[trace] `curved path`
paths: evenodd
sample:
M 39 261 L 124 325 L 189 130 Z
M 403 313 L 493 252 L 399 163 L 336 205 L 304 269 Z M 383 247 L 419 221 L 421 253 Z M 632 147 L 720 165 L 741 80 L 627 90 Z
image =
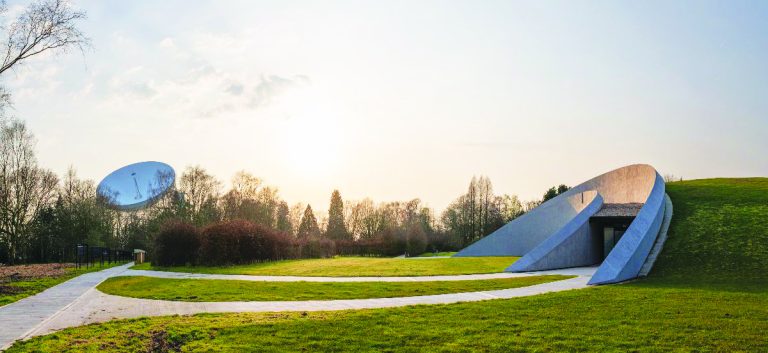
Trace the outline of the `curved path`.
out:
M 524 277 L 535 275 L 543 275 L 554 274 L 584 276 L 591 276 L 595 269 L 591 267 L 584 267 L 580 268 L 573 268 L 532 272 L 516 273 L 504 272 L 483 274 L 417 276 L 363 277 L 329 277 L 307 276 L 275 276 L 253 275 L 236 275 L 191 273 L 147 270 L 135 270 L 129 269 L 115 276 L 141 276 L 176 279 L 212 279 L 281 282 L 297 282 L 301 281 L 310 282 L 418 282 L 479 280 Z
M 217 275 L 131 270 L 132 263 L 98 272 L 82 275 L 38 294 L 0 308 L 0 349 L 6 349 L 13 341 L 51 333 L 65 328 L 117 319 L 147 316 L 182 315 L 210 312 L 265 312 L 288 311 L 322 311 L 400 307 L 410 305 L 441 304 L 521 297 L 559 291 L 584 288 L 597 267 L 588 267 L 525 273 L 508 273 L 448 276 L 404 277 L 310 277 Z M 95 287 L 108 278 L 118 276 L 150 276 L 168 278 L 194 278 L 231 279 L 261 281 L 306 281 L 353 282 L 376 281 L 439 281 L 521 277 L 546 274 L 577 275 L 574 278 L 525 287 L 499 290 L 408 297 L 338 300 L 243 302 L 188 302 L 141 299 L 110 295 L 98 291 Z

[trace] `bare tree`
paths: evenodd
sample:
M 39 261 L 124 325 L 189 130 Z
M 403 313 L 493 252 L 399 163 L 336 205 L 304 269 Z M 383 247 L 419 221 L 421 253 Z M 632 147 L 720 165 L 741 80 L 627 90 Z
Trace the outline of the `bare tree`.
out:
M 292 227 L 291 233 L 295 236 L 297 235 L 305 207 L 305 205 L 299 202 L 291 206 L 289 213 L 289 217 Z
M 20 258 L 20 251 L 29 239 L 28 229 L 35 218 L 45 206 L 51 205 L 55 196 L 58 182 L 57 177 L 50 171 L 38 167 L 34 152 L 34 137 L 27 129 L 24 123 L 16 120 L 0 120 L 0 241 L 7 247 L 9 262 L 13 263 Z
M 203 212 L 207 208 L 211 208 L 215 207 L 220 191 L 221 183 L 213 176 L 208 174 L 206 170 L 199 166 L 192 166 L 187 168 L 182 174 L 179 181 L 179 190 L 183 193 L 185 201 L 185 207 L 190 211 L 190 215 L 193 220 L 202 222 L 205 217 L 201 217 Z
M 523 204 L 524 212 L 528 212 L 541 205 L 542 201 L 540 200 L 528 200 L 530 201 L 525 201 Z
M 55 204 L 55 216 L 58 221 L 56 231 L 59 244 L 73 245 L 79 243 L 112 247 L 120 245 L 119 220 L 119 212 L 111 209 L 98 201 L 95 183 L 91 180 L 79 179 L 74 167 L 70 167 L 61 179 Z
M 516 195 L 510 195 L 504 194 L 504 195 L 496 197 L 495 200 L 498 206 L 496 206 L 499 211 L 502 222 L 504 224 L 522 215 L 525 211 L 524 206 Z
M 77 27 L 77 22 L 86 18 L 85 12 L 73 10 L 67 0 L 41 0 L 31 4 L 13 21 L 9 23 L 3 21 L 0 28 L 7 31 L 6 37 L 0 44 L 4 50 L 3 59 L 0 65 L 0 77 L 8 70 L 18 66 L 29 58 L 45 52 L 49 52 L 57 54 L 64 53 L 73 48 L 77 48 L 82 51 L 90 45 L 90 39 L 83 34 Z M 0 85 L 0 114 L 11 102 L 11 93 Z M 5 0 L 1 0 L 0 5 L 0 17 L 6 15 L 8 11 Z
M 668 183 L 678 181 L 678 178 L 673 174 L 669 174 L 665 174 L 664 177 L 663 176 L 665 183 Z M 680 181 L 682 181 L 682 178 L 679 178 Z
M 263 185 L 262 180 L 255 176 L 245 171 L 238 171 L 231 180 L 232 187 L 222 198 L 222 210 L 226 219 L 242 219 L 273 228 L 277 227 L 278 217 L 281 200 L 279 196 L 279 192 L 277 188 Z
M 366 198 L 357 204 L 357 212 L 359 213 L 358 218 L 361 222 L 359 226 L 360 232 L 360 238 L 364 238 L 368 239 L 372 238 L 383 228 L 382 225 L 383 221 L 380 213 L 375 207 L 373 202 L 370 198 Z
M 245 199 L 249 199 L 254 200 L 259 197 L 258 193 L 262 183 L 261 179 L 245 171 L 239 171 L 232 177 L 232 190 L 239 194 L 240 198 Z
M 494 195 L 491 180 L 486 176 L 473 177 L 466 193 L 460 196 L 449 205 L 443 212 L 441 216 L 442 226 L 450 233 L 461 238 L 464 245 L 469 244 L 493 232 L 508 222 L 524 213 L 524 207 L 517 196 L 504 195 L 498 196 Z
M 1 74 L 33 56 L 49 51 L 56 53 L 63 53 L 73 48 L 84 49 L 90 45 L 90 39 L 77 28 L 77 22 L 86 18 L 85 12 L 73 10 L 68 1 L 64 0 L 40 0 L 32 3 L 23 11 L 15 21 L 6 26 L 7 30 L 7 38 L 3 44 L 5 51 L 0 73 Z M 7 13 L 7 7 L 4 0 L 0 5 L 0 15 Z

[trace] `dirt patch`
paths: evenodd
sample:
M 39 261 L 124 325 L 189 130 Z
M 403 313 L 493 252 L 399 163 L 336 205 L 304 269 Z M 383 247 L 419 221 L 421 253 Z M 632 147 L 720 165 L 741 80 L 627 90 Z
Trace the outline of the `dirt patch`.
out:
M 0 285 L 0 295 L 9 295 L 16 294 L 20 293 L 24 291 L 24 289 L 19 287 L 6 285 Z
M 156 330 L 150 332 L 150 339 L 149 346 L 147 350 L 148 353 L 158 353 L 177 352 L 181 352 L 182 341 L 170 340 L 168 334 L 166 330 Z
M 58 277 L 66 275 L 68 273 L 68 269 L 74 267 L 74 264 L 68 263 L 53 263 L 51 264 L 38 264 L 28 265 L 6 266 L 0 266 L 0 282 L 5 282 L 28 279 L 33 279 L 49 277 Z

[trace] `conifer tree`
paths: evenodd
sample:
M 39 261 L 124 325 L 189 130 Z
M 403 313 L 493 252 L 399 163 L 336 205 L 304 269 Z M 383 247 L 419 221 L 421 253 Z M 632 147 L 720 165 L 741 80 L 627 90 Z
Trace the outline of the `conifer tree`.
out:
M 277 230 L 288 233 L 292 233 L 293 226 L 292 226 L 290 218 L 290 211 L 288 205 L 285 201 L 279 202 L 277 213 L 277 219 L 276 224 Z
M 334 190 L 331 197 L 328 218 L 328 224 L 326 234 L 327 237 L 334 240 L 351 240 L 351 236 L 347 230 L 344 221 L 344 215 L 343 202 L 338 190 Z
M 312 210 L 311 205 L 307 205 L 298 230 L 297 235 L 298 238 L 314 238 L 319 237 L 321 233 L 318 225 L 317 220 Z

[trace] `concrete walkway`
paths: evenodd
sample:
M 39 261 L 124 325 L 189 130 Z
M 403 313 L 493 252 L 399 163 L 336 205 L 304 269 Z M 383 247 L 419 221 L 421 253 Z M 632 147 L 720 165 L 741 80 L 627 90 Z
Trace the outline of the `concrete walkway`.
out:
M 126 270 L 114 276 L 141 276 L 176 279 L 211 279 L 278 282 L 296 282 L 300 281 L 311 282 L 413 282 L 446 281 L 481 280 L 491 279 L 510 278 L 552 274 L 587 276 L 591 276 L 596 268 L 590 267 L 574 268 L 533 272 L 515 273 L 502 272 L 498 273 L 463 275 L 416 276 L 386 277 L 327 277 L 305 276 L 272 276 L 250 275 L 235 275 L 190 273 L 144 270 Z
M 409 305 L 446 304 L 519 297 L 587 287 L 587 283 L 596 269 L 591 267 L 524 273 L 507 273 L 475 275 L 411 277 L 310 277 L 211 275 L 167 272 L 128 270 L 129 264 L 98 272 L 82 275 L 38 294 L 0 308 L 0 349 L 5 349 L 15 340 L 51 333 L 65 328 L 117 319 L 147 316 L 182 315 L 209 312 L 265 312 L 288 311 L 322 311 L 400 307 Z M 520 277 L 545 274 L 562 274 L 579 276 L 570 279 L 520 288 L 462 293 L 410 297 L 338 300 L 247 302 L 188 302 L 141 299 L 109 295 L 94 289 L 98 284 L 109 277 L 129 275 L 137 275 L 170 278 L 227 279 L 241 279 L 257 281 L 322 281 L 335 282 L 396 281 L 463 280 Z
M 355 309 L 387 308 L 414 305 L 437 304 L 447 304 L 520 297 L 587 287 L 589 276 L 580 276 L 571 279 L 518 288 L 500 290 L 408 297 L 343 300 L 249 302 L 185 302 L 130 298 L 105 294 L 95 289 L 91 290 L 73 304 L 69 309 L 30 332 L 25 338 L 46 334 L 70 327 L 125 318 L 133 318 L 145 316 L 182 315 L 210 312 L 266 312 L 289 311 L 329 311 Z
M 97 272 L 93 272 L 81 275 L 37 294 L 7 305 L 0 307 L 0 350 L 7 348 L 15 340 L 22 337 L 28 337 L 30 333 L 68 309 L 87 293 L 104 280 L 128 269 L 134 263 L 130 263 Z

